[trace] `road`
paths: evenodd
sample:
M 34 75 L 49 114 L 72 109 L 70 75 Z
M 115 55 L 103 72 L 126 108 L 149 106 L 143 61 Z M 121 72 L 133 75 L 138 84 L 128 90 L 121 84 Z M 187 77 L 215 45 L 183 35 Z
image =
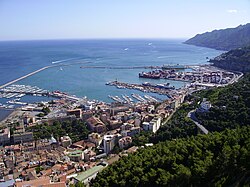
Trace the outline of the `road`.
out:
M 193 110 L 189 112 L 187 116 L 192 120 L 195 124 L 204 134 L 208 134 L 209 131 L 202 125 L 198 122 L 198 120 L 195 115 L 195 110 Z

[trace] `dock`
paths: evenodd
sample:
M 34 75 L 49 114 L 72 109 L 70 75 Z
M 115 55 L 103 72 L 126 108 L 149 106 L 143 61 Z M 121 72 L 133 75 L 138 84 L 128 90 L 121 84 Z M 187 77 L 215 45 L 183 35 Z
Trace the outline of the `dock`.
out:
M 174 89 L 170 89 L 168 88 L 155 86 L 143 84 L 138 84 L 132 83 L 134 84 L 127 83 L 116 81 L 111 81 L 105 84 L 113 87 L 114 86 L 120 89 L 131 89 L 138 90 L 142 92 L 148 92 L 155 93 L 159 94 L 166 95 L 169 97 L 170 97 L 175 94 L 175 90 Z M 143 97 L 142 99 L 140 98 L 139 100 L 143 100 Z

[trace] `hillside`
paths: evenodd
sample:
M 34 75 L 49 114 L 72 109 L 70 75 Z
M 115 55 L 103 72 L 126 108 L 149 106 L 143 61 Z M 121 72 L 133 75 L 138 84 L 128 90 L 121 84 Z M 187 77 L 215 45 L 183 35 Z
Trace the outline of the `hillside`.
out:
M 237 83 L 232 85 L 230 85 L 224 88 L 218 88 L 211 90 L 204 91 L 198 94 L 202 98 L 206 98 L 212 103 L 212 107 L 208 113 L 197 113 L 197 116 L 201 123 L 210 131 L 221 131 L 227 128 L 231 128 L 232 129 L 238 126 L 244 126 L 250 124 L 250 117 L 249 119 L 250 113 L 250 74 L 246 74 L 244 78 Z
M 249 124 L 250 108 L 250 97 L 249 93 L 250 85 L 250 74 L 246 74 L 243 79 L 236 83 L 227 87 L 202 91 L 189 98 L 190 104 L 184 104 L 166 125 L 160 128 L 154 137 L 149 137 L 153 142 L 157 144 L 152 147 L 141 149 L 137 152 L 121 159 L 101 172 L 93 182 L 92 186 L 241 186 L 250 184 L 250 167 L 249 163 L 250 147 L 250 128 Z M 195 129 L 188 119 L 185 118 L 186 114 L 195 107 L 200 100 L 205 97 L 212 102 L 212 107 L 209 113 L 202 114 L 197 116 L 201 122 L 210 132 L 208 135 L 196 135 Z
M 216 132 L 206 135 L 199 135 L 194 137 L 163 142 L 151 147 L 141 149 L 136 153 L 127 157 L 124 157 L 98 174 L 95 180 L 91 186 L 99 187 L 112 186 L 231 186 L 242 186 L 250 183 L 250 167 L 249 163 L 250 155 L 250 127 L 244 127 L 233 130 L 227 130 L 221 133 Z
M 210 62 L 214 64 L 214 66 L 224 69 L 229 70 L 245 72 L 249 72 L 250 70 L 250 46 L 247 47 L 230 50 L 229 52 L 221 54 L 221 55 L 215 58 L 210 60 Z
M 185 44 L 189 44 L 198 46 L 207 47 L 219 50 L 229 50 L 233 49 L 250 45 L 250 23 L 249 23 L 245 25 L 241 25 L 235 28 L 230 28 L 218 30 L 215 30 L 211 32 L 207 32 L 202 34 L 198 34 L 194 37 L 184 42 Z

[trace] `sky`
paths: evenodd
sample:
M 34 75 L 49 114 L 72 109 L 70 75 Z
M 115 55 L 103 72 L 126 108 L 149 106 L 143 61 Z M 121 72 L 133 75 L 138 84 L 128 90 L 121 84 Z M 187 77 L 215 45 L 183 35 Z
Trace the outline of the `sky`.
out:
M 250 0 L 0 0 L 0 40 L 18 40 L 63 39 L 82 39 L 105 38 L 190 38 L 197 34 L 218 29 L 233 27 L 250 22 Z

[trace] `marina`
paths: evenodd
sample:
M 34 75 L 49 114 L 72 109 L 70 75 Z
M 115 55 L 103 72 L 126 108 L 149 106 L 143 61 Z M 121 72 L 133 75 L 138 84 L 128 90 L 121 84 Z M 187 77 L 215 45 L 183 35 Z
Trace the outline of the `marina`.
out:
M 81 100 L 81 98 L 79 98 L 73 95 L 70 95 L 66 93 L 58 91 L 49 92 L 48 90 L 42 89 L 37 86 L 26 85 L 18 84 L 13 84 L 1 89 L 0 90 L 0 108 L 7 109 L 11 109 L 22 106 L 30 104 L 30 102 L 28 101 L 21 101 L 22 98 L 26 96 L 33 96 L 33 98 L 41 97 L 41 101 L 45 99 L 45 97 L 47 101 L 49 97 L 51 99 L 55 98 L 59 99 L 63 98 L 68 100 L 77 101 Z M 40 99 L 34 99 L 38 101 Z
M 167 95 L 167 96 L 171 95 L 175 93 L 174 88 L 175 87 L 170 87 L 168 83 L 164 84 L 156 84 L 158 85 L 151 84 L 146 82 L 142 84 L 138 84 L 132 83 L 134 84 L 120 82 L 118 81 L 110 81 L 112 82 L 107 82 L 106 85 L 113 86 L 114 86 L 120 89 L 131 89 L 138 90 L 142 92 L 147 92 L 156 93 L 162 95 Z M 140 98 L 139 100 L 144 100 Z
M 19 98 L 20 98 L 26 95 L 43 96 L 48 96 L 49 94 L 50 93 L 46 90 L 40 89 L 40 88 L 36 86 L 24 85 L 20 85 L 14 84 L 7 87 L 0 89 L 0 98 L 5 98 L 9 99 L 14 97 Z
M 149 103 L 156 102 L 154 103 L 159 102 L 159 99 L 156 99 L 155 97 L 148 95 L 146 95 L 142 96 L 138 94 L 132 93 L 131 96 L 136 100 L 134 100 L 130 97 L 127 95 L 122 94 L 122 99 L 118 96 L 113 96 L 109 95 L 108 97 L 112 99 L 113 101 L 121 103 L 127 103 L 131 104 L 136 102 L 137 100 L 137 102 L 146 103 L 151 102 Z

